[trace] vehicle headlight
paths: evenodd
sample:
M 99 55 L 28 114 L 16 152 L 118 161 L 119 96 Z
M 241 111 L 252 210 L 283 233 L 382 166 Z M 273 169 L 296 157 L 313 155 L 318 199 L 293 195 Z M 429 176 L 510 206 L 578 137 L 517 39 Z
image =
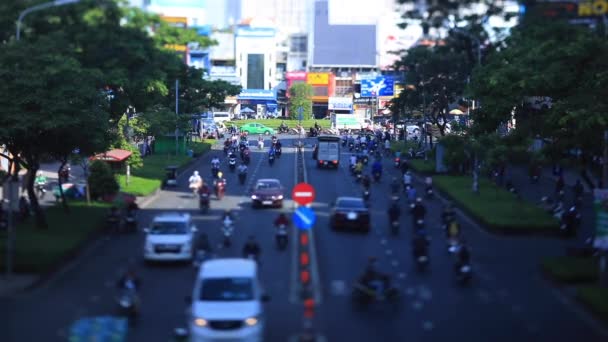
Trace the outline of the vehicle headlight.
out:
M 208 321 L 202 318 L 194 318 L 193 322 L 196 326 L 200 327 L 204 327 L 208 325 Z
M 254 201 L 255 200 L 258 198 L 256 195 L 252 195 L 251 197 Z
M 144 246 L 145 250 L 149 251 L 153 250 L 153 245 L 150 241 L 146 241 L 145 246 L 145 248 Z
M 283 198 L 283 196 L 281 195 L 277 195 L 279 196 L 272 196 L 272 199 L 275 200 L 282 200 Z
M 257 325 L 259 321 L 258 318 L 254 317 L 250 317 L 250 318 L 245 319 L 245 321 L 244 321 L 247 326 L 253 326 Z

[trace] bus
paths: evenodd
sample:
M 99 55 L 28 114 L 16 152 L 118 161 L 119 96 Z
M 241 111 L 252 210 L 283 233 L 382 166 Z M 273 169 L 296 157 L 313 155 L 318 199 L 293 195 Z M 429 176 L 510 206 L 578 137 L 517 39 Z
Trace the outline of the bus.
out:
M 313 157 L 317 160 L 317 167 L 321 168 L 324 167 L 333 167 L 337 169 L 339 165 L 340 155 L 340 145 L 341 137 L 334 135 L 321 135 L 317 137 L 317 143 Z

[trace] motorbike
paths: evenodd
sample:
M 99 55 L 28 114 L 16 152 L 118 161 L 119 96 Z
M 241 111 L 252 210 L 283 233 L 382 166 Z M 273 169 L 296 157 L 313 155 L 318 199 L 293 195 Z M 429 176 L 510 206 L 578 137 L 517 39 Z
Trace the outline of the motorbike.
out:
M 243 156 L 242 160 L 245 165 L 249 165 L 250 161 L 250 155 L 247 153 L 246 152 Z
M 391 227 L 391 233 L 394 235 L 398 235 L 399 233 L 400 222 L 398 218 L 396 219 L 392 219 L 390 223 Z
M 246 180 L 247 173 L 245 172 L 239 172 L 238 176 L 239 180 L 239 183 L 242 185 L 244 185 Z
M 282 148 L 276 148 L 275 153 L 277 158 L 280 158 L 282 153 Z
M 359 183 L 361 182 L 362 178 L 362 176 L 360 172 L 356 172 L 356 182 Z
M 212 176 L 213 178 L 217 178 L 218 177 L 219 169 L 220 171 L 219 165 L 214 164 L 213 166 L 212 164 L 212 168 L 211 170 Z
M 278 132 L 281 133 L 289 133 L 289 127 L 285 125 L 286 126 L 279 126 Z
M 573 205 L 569 210 L 565 212 L 561 215 L 560 224 L 560 229 L 564 234 L 569 235 L 574 235 L 580 225 L 581 220 L 581 216 L 580 212 L 575 208 L 577 207 Z
M 381 172 L 377 171 L 376 170 L 373 174 L 374 181 L 377 183 L 379 183 L 381 179 Z
M 286 247 L 288 243 L 288 235 L 287 230 L 285 225 L 280 225 L 276 233 L 276 240 L 277 246 L 280 250 L 284 250 Z
M 137 225 L 136 212 L 131 210 L 132 211 L 127 212 L 125 219 L 125 230 L 128 232 L 133 233 L 137 231 Z
M 368 189 L 364 189 L 363 194 L 363 198 L 366 203 L 368 203 L 370 199 L 371 195 L 370 194 L 370 190 Z
M 221 181 L 216 183 L 215 190 L 216 197 L 220 200 L 222 199 L 225 193 L 225 182 Z
M 236 166 L 236 157 L 232 157 L 230 158 L 229 159 L 229 169 L 233 172 L 235 170 Z
M 459 243 L 457 237 L 449 237 L 447 243 L 447 249 L 448 253 L 455 254 L 459 251 Z
M 349 151 L 353 151 L 353 150 L 355 147 L 353 142 L 350 142 L 348 145 Z
M 272 166 L 273 165 L 275 160 L 275 156 L 273 155 L 269 155 L 268 160 L 270 166 Z
M 395 168 L 399 168 L 401 164 L 401 161 L 399 157 L 395 158 L 394 159 L 394 164 Z
M 416 257 L 416 263 L 417 269 L 419 272 L 423 272 L 427 267 L 429 263 L 428 251 L 425 251 L 425 253 L 422 253 Z
M 205 193 L 203 193 L 199 195 L 199 208 L 202 213 L 206 213 L 209 210 L 210 204 L 209 194 Z
M 469 283 L 471 281 L 472 277 L 472 268 L 470 264 L 466 263 L 461 265 L 457 265 L 455 270 L 456 274 L 456 279 L 461 285 L 465 285 Z
M 231 237 L 234 229 L 233 227 L 232 220 L 231 220 L 227 217 L 226 217 L 223 222 L 222 233 L 224 238 L 223 239 L 223 243 L 224 247 L 230 247 L 231 245 Z
M 428 187 L 427 187 L 425 192 L 427 197 L 429 198 L 433 197 L 434 192 L 432 187 L 430 186 Z
M 37 183 L 39 184 L 36 184 L 36 191 L 38 195 L 39 199 L 43 199 L 45 195 L 47 190 L 46 191 L 45 184 L 41 183 Z
M 131 285 L 127 284 L 127 287 L 121 291 L 117 298 L 117 302 L 119 309 L 119 314 L 128 318 L 131 323 L 135 323 L 134 322 L 138 315 L 137 300 L 137 293 L 135 288 Z
M 374 282 L 369 286 L 360 282 L 354 283 L 352 294 L 352 299 L 355 304 L 362 307 L 366 307 L 375 302 L 387 302 L 395 304 L 399 302 L 400 295 L 399 290 L 393 287 L 383 288 L 383 284 L 373 284 Z M 378 283 L 382 283 L 380 280 Z

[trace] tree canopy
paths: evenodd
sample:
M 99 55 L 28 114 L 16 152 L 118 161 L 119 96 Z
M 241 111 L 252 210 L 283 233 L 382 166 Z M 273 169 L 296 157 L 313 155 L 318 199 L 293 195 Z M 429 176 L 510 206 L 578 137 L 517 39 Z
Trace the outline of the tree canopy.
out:
M 302 107 L 302 112 L 303 120 L 309 119 L 313 117 L 312 110 L 312 101 L 313 89 L 311 85 L 304 83 L 295 83 L 289 90 L 289 111 L 291 119 L 298 119 L 298 108 Z

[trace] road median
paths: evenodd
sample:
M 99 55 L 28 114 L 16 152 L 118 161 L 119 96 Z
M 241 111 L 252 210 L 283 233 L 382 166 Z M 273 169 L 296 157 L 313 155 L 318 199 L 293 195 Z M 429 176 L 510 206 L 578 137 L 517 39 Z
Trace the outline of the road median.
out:
M 472 176 L 452 176 L 442 175 L 433 177 L 433 182 L 436 188 L 452 200 L 460 208 L 480 223 L 482 227 L 492 232 L 511 235 L 526 234 L 544 234 L 557 233 L 559 229 L 558 221 L 540 208 L 533 204 L 524 201 L 508 191 L 498 187 L 488 180 L 479 178 L 479 190 L 477 194 L 472 191 Z

